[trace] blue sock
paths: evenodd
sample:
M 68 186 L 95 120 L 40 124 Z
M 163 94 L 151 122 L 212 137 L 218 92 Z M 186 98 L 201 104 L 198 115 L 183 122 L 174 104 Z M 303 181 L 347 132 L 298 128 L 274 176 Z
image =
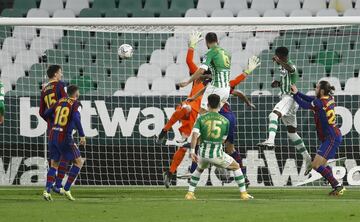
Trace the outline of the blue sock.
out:
M 58 170 L 54 169 L 56 168 L 50 167 L 47 174 L 46 190 L 49 194 L 51 191 L 51 189 L 54 183 L 55 179 L 56 171 Z
M 65 175 L 66 169 L 67 171 L 68 162 L 69 161 L 67 161 L 63 159 L 62 159 L 59 164 L 58 171 L 56 176 L 55 183 L 57 188 L 61 188 L 62 186 L 62 182 Z
M 67 181 L 64 187 L 64 190 L 67 191 L 69 190 L 73 182 L 79 173 L 80 172 L 80 168 L 74 165 L 73 165 L 70 170 L 69 172 Z
M 192 162 L 190 169 L 190 173 L 192 173 L 196 170 L 197 166 L 197 163 L 196 162 Z

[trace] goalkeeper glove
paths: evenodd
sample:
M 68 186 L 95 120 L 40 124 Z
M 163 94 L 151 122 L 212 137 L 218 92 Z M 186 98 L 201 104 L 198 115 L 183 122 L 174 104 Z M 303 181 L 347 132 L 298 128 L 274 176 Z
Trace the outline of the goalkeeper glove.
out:
M 247 68 L 244 72 L 247 74 L 251 74 L 255 68 L 256 69 L 261 63 L 260 64 L 260 59 L 256 56 L 251 56 L 253 57 L 249 58 Z
M 193 31 L 191 35 L 190 33 L 189 40 L 189 48 L 191 48 L 195 49 L 197 44 L 201 39 L 202 41 L 202 33 L 197 31 L 194 31 L 194 33 Z

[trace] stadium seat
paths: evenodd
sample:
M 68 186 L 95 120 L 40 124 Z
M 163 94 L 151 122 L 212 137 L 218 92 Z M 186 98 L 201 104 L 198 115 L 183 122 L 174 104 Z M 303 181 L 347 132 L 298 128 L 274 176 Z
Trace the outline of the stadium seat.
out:
M 358 9 L 360 8 L 360 0 L 356 0 L 355 4 L 355 8 Z
M 46 76 L 47 64 L 43 63 L 35 63 L 37 64 L 33 64 L 30 69 L 29 73 L 29 77 L 41 79 L 47 78 L 44 76 Z
M 179 10 L 176 9 L 172 10 L 162 10 L 160 13 L 160 17 L 183 17 L 184 13 L 183 13 Z
M 19 51 L 26 50 L 26 44 L 24 40 L 22 39 L 10 37 L 4 40 L 2 48 L 3 51 L 7 51 L 10 55 L 14 57 Z
M 41 29 L 40 33 L 40 37 L 44 38 L 48 38 L 49 39 L 54 43 L 58 43 L 61 38 L 63 37 L 64 33 L 64 31 L 62 29 L 48 28 L 45 27 Z
M 53 14 L 56 10 L 64 8 L 62 0 L 41 0 L 40 7 L 38 8 L 48 11 L 50 16 L 54 15 Z
M 14 0 L 13 4 L 13 8 L 16 9 L 22 9 L 27 11 L 28 10 L 32 8 L 37 8 L 36 0 Z
M 79 17 L 102 17 L 102 14 L 100 10 L 98 9 L 89 8 L 85 8 L 80 11 Z M 119 9 L 114 9 L 117 10 Z
M 6 51 L 1 50 L 0 53 L 0 70 L 5 66 L 12 63 L 12 56 Z
M 6 8 L 1 12 L 1 16 L 4 17 L 24 17 L 25 15 L 24 10 L 18 9 L 12 9 Z
M 142 8 L 142 0 L 121 0 L 119 3 L 119 4 L 118 8 L 121 9 L 127 10 L 128 13 L 130 13 L 135 10 L 141 10 Z
M 67 0 L 65 9 L 72 9 L 70 10 L 74 11 L 75 15 L 77 16 L 79 15 L 81 10 L 85 8 L 89 8 L 89 4 L 88 0 Z
M 252 0 L 251 9 L 253 9 L 257 10 L 260 14 L 260 15 L 264 14 L 266 10 L 274 9 L 275 8 L 274 6 L 274 2 L 271 0 L 272 1 L 266 0 Z
M 137 10 L 132 10 L 130 13 L 131 16 L 134 17 L 154 17 L 155 14 L 153 14 L 155 13 L 146 9 L 139 9 Z
M 188 9 L 185 14 L 185 17 L 207 17 L 207 13 L 203 10 L 199 9 Z
M 343 15 L 346 16 L 360 16 L 360 9 L 356 9 L 350 8 L 351 9 L 347 9 L 344 13 Z
M 187 65 L 185 64 L 172 64 L 167 67 L 165 76 L 171 78 L 176 82 L 174 83 L 178 83 L 180 82 L 184 79 L 189 76 L 189 69 Z
M 120 9 L 114 8 L 115 9 L 106 10 L 105 15 L 105 17 L 127 17 L 127 13 L 124 9 Z
M 245 31 L 243 32 L 231 32 L 229 33 L 229 37 L 237 38 L 238 39 L 244 44 L 245 44 L 248 39 L 252 37 L 254 37 L 254 32 Z
M 341 94 L 342 92 L 341 84 L 339 79 L 335 77 L 323 77 L 325 78 L 321 78 L 319 81 L 325 80 L 323 81 L 328 81 L 330 84 L 331 85 L 335 87 L 335 94 Z
M 212 12 L 213 11 L 217 9 L 221 9 L 221 5 L 220 0 L 199 0 L 197 5 L 197 9 L 199 9 L 203 10 L 207 13 L 208 17 Z
M 41 79 L 38 79 L 26 77 L 24 76 L 25 77 L 21 77 L 16 81 L 15 90 L 17 95 L 20 96 L 39 95 L 41 91 L 41 83 L 42 83 Z
M 124 90 L 119 89 L 119 90 L 116 91 L 113 95 L 113 96 L 120 97 L 131 96 L 135 96 L 135 94 L 130 92 L 128 92 Z
M 237 63 L 233 63 L 231 64 L 230 75 L 230 79 L 233 79 L 238 75 L 242 73 L 244 69 L 242 65 L 241 67 L 241 64 Z
M 162 76 L 162 74 L 161 70 L 158 65 L 154 64 L 150 64 L 146 63 L 140 66 L 138 70 L 137 77 L 146 79 L 148 83 L 150 83 L 151 84 L 153 80 Z
M 188 44 L 186 40 L 182 38 L 171 37 L 169 38 L 168 38 L 165 45 L 165 49 L 166 51 L 171 53 L 174 57 L 182 50 L 187 48 L 188 46 Z
M 331 71 L 330 76 L 332 77 L 336 77 L 340 79 L 346 79 L 354 77 L 355 73 L 356 66 L 355 68 L 354 65 L 350 64 L 345 64 L 339 63 L 341 64 L 336 64 L 331 67 Z
M 30 43 L 32 39 L 36 37 L 37 35 L 36 29 L 35 27 L 25 26 L 15 26 L 13 32 L 13 37 L 25 40 L 26 43 Z
M 186 64 L 187 50 L 183 51 L 180 51 L 177 56 L 176 59 L 176 63 L 179 64 Z M 194 53 L 193 60 L 195 64 L 200 64 L 200 57 L 198 52 L 196 51 L 194 51 Z
M 285 15 L 290 15 L 291 12 L 295 10 L 300 9 L 300 1 L 298 0 L 279 0 L 277 4 L 277 9 L 279 9 L 285 12 L 287 14 Z
M 260 53 L 261 51 L 269 48 L 269 45 L 267 40 L 265 39 L 253 37 L 253 38 L 248 39 L 245 49 L 248 51 L 253 53 L 256 54 Z
M 30 67 L 34 64 L 39 62 L 39 58 L 35 51 L 29 50 L 24 50 L 26 51 L 21 51 L 18 53 L 17 54 L 15 58 L 15 65 L 17 65 L 21 67 L 26 71 L 30 70 Z
M 8 78 L 11 84 L 15 84 L 17 79 L 20 77 L 25 76 L 25 72 L 23 68 L 22 67 L 15 64 L 9 64 L 5 66 L 1 69 L 1 77 L 5 77 Z
M 50 16 L 49 12 L 43 9 L 31 8 L 33 9 L 31 9 L 27 12 L 27 16 L 28 18 L 33 17 L 42 17 L 46 18 L 50 17 Z
M 163 11 L 168 10 L 168 1 L 166 0 L 146 0 L 145 2 L 144 9 L 150 11 L 154 13 L 158 13 L 159 14 Z
M 293 10 L 290 14 L 290 17 L 310 17 L 312 16 L 312 12 L 307 9 L 295 9 L 297 10 Z
M 239 11 L 237 15 L 237 17 L 260 17 L 260 13 L 256 10 L 254 9 L 246 9 Z
M 175 83 L 173 79 L 171 78 L 165 77 L 162 77 L 155 79 L 152 84 L 151 91 L 153 93 L 161 95 L 166 95 L 176 90 Z
M 346 81 L 344 91 L 348 93 L 350 93 L 356 95 L 360 95 L 360 78 L 358 77 L 352 77 L 354 78 L 350 78 Z
M 60 17 L 67 18 L 74 18 L 75 16 L 74 12 L 72 10 L 68 9 L 58 9 L 60 10 L 56 10 L 53 15 L 53 18 L 62 18 Z
M 211 13 L 211 17 L 233 17 L 233 15 L 232 11 L 231 11 L 227 9 L 217 9 L 215 10 Z
M 95 9 L 105 10 L 105 11 L 116 8 L 115 0 L 94 0 L 93 3 L 92 8 Z
M 10 80 L 6 77 L 1 77 L 0 80 L 3 84 L 4 86 L 4 91 L 5 93 L 12 90 L 12 85 Z
M 167 66 L 172 64 L 173 63 L 174 63 L 173 55 L 169 52 L 164 50 L 157 49 L 152 52 L 150 59 L 150 64 L 154 64 L 158 65 L 161 69 L 163 71 L 165 71 Z
M 144 92 L 149 91 L 149 85 L 146 79 L 145 78 L 137 77 L 129 77 L 126 82 L 125 85 L 124 91 L 127 92 L 131 93 L 135 95 L 139 95 Z
M 225 37 L 219 40 L 219 42 L 220 46 L 225 49 L 225 50 L 231 54 L 235 52 L 243 51 L 242 50 L 242 44 L 241 40 L 237 39 L 238 38 L 229 37 Z
M 252 96 L 270 96 L 273 94 L 269 91 L 265 90 L 256 90 L 252 92 L 251 95 Z
M 194 1 L 192 0 L 173 0 L 171 1 L 170 10 L 173 10 L 178 11 L 182 14 L 186 14 L 184 13 L 189 9 L 194 8 Z
M 246 0 L 226 0 L 224 4 L 224 9 L 230 10 L 233 14 L 233 16 L 236 16 L 240 10 L 246 9 L 248 8 Z
M 303 9 L 307 9 L 307 10 L 311 11 L 312 15 L 316 15 L 316 13 L 322 9 L 325 9 L 326 7 L 326 0 L 304 0 L 303 7 Z
M 335 17 L 339 16 L 338 15 L 337 11 L 334 9 L 323 9 L 319 10 L 316 14 L 316 16 L 321 17 L 337 16 Z
M 266 10 L 263 16 L 264 17 L 286 17 L 286 16 L 285 12 L 280 9 L 268 9 L 270 10 Z
M 351 9 L 353 8 L 352 4 L 352 0 L 330 0 L 329 4 L 329 8 L 334 9 L 340 14 L 343 14 L 346 10 Z
M 268 42 L 272 42 L 276 37 L 280 36 L 280 35 L 279 31 L 258 31 L 255 36 L 258 38 L 262 38 L 267 40 Z
M 252 55 L 253 57 L 253 53 L 249 52 L 245 50 L 243 51 L 234 52 L 232 55 L 231 62 L 233 64 L 239 64 L 240 67 L 246 67 L 248 62 L 248 60 Z

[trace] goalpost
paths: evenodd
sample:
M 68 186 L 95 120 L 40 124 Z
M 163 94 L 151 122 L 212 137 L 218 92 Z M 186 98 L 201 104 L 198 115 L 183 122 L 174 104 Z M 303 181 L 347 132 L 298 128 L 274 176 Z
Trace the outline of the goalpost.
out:
M 261 58 L 261 66 L 236 88 L 251 98 L 257 109 L 252 111 L 233 96 L 230 100 L 231 107 L 236 114 L 238 122 L 235 146 L 240 152 L 244 160 L 251 186 L 296 186 L 300 184 L 315 185 L 323 184 L 316 175 L 309 179 L 303 175 L 304 169 L 302 158 L 288 140 L 285 126 L 280 124 L 275 150 L 259 149 L 256 144 L 266 139 L 268 116 L 274 106 L 279 100 L 279 89 L 270 88 L 271 81 L 280 77 L 279 69 L 271 60 L 277 46 L 287 46 L 290 52 L 289 57 L 297 66 L 299 73 L 298 87 L 303 93 L 313 93 L 315 83 L 322 78 L 327 78 L 337 88 L 336 95 L 338 120 L 344 139 L 337 156 L 342 160 L 333 163 L 335 176 L 347 185 L 360 185 L 360 138 L 360 102 L 359 83 L 360 55 L 360 17 L 315 18 L 288 18 L 110 18 L 0 18 L 0 60 L 1 80 L 5 86 L 5 122 L 0 128 L 0 185 L 44 185 L 47 166 L 45 124 L 38 115 L 38 110 L 41 86 L 46 82 L 46 67 L 51 64 L 58 64 L 62 66 L 65 81 L 80 86 L 82 108 L 82 121 L 87 139 L 86 147 L 80 149 L 86 161 L 75 184 L 80 185 L 163 185 L 162 172 L 169 164 L 176 147 L 156 144 L 154 139 L 179 103 L 186 98 L 189 88 L 180 89 L 175 85 L 188 77 L 188 69 L 185 61 L 188 36 L 194 29 L 203 32 L 216 32 L 221 46 L 232 54 L 231 77 L 235 76 L 244 70 L 249 56 L 256 55 Z M 314 155 L 319 144 L 310 112 L 299 110 L 297 116 L 299 133 L 310 153 Z M 218 186 L 229 185 L 234 182 L 225 181 L 211 168 L 202 178 L 199 184 Z M 124 43 L 132 45 L 134 52 L 133 58 L 122 60 L 117 55 L 118 47 Z M 195 61 L 199 64 L 207 49 L 202 40 L 196 48 Z M 186 174 L 190 161 L 186 156 L 178 171 L 179 175 Z M 186 179 L 175 179 L 173 185 L 183 186 L 188 184 Z M 169 138 L 179 136 L 176 123 Z

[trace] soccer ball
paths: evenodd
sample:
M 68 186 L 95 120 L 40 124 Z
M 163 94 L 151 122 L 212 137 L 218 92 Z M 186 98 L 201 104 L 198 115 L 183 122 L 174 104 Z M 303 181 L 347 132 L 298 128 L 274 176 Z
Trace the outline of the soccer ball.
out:
M 133 49 L 131 45 L 127 44 L 122 44 L 118 49 L 118 54 L 120 58 L 124 59 L 131 58 L 133 54 Z

